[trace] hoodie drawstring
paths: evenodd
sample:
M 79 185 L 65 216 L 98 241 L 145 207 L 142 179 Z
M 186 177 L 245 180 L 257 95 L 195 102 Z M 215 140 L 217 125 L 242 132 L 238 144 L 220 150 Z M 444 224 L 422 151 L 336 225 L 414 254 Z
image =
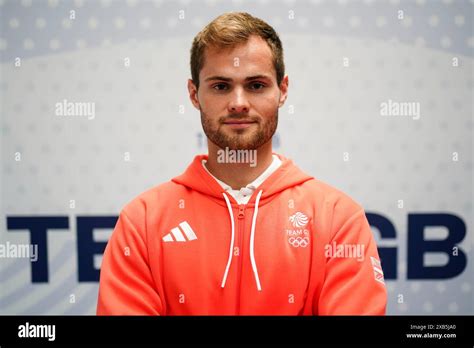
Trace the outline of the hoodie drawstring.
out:
M 258 273 L 258 271 L 255 259 L 254 251 L 255 229 L 259 203 L 263 190 L 260 190 L 256 198 L 254 212 L 252 220 L 250 240 L 250 255 L 251 263 L 257 287 L 260 292 L 262 290 Z M 223 289 L 225 286 L 229 270 L 231 265 L 232 259 L 233 250 L 235 239 L 235 229 L 234 218 L 231 204 L 227 196 L 224 192 L 223 195 L 227 205 L 231 221 L 231 242 L 229 252 L 229 256 L 223 279 L 221 285 Z
M 251 229 L 250 244 L 250 256 L 253 270 L 258 290 L 261 291 L 261 286 L 260 282 L 254 254 L 254 242 L 255 230 L 256 220 L 258 212 L 258 205 L 263 191 L 261 190 L 260 190 L 256 198 L 255 207 L 253 216 Z
M 222 289 L 223 287 L 224 289 L 227 278 L 228 272 L 230 268 L 232 257 L 235 234 L 234 219 L 233 214 L 232 207 L 228 198 L 226 194 L 224 192 L 223 194 L 229 211 L 231 223 L 231 240 L 229 252 L 229 256 L 223 279 L 221 285 Z

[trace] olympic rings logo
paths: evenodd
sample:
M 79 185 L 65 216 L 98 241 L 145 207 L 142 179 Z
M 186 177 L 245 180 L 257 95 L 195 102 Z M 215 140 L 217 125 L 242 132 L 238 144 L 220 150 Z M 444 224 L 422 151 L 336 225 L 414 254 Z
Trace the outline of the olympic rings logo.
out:
M 288 240 L 289 244 L 296 248 L 300 247 L 303 248 L 307 247 L 309 243 L 309 238 L 307 237 L 290 237 Z

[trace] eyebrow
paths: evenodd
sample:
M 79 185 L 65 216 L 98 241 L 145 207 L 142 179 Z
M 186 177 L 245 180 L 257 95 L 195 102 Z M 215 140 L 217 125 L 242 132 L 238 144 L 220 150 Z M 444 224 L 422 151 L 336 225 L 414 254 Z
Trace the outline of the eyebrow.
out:
M 230 82 L 234 80 L 231 78 L 226 77 L 222 76 L 212 76 L 207 78 L 206 77 L 205 81 L 214 81 L 216 80 Z M 266 75 L 253 75 L 255 76 L 250 76 L 244 79 L 247 81 L 258 79 L 270 79 L 270 77 Z

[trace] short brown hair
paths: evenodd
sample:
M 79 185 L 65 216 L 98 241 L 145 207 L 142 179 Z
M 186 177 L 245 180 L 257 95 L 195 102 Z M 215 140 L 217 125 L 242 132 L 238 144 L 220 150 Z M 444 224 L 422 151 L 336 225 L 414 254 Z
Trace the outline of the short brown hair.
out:
M 280 86 L 285 70 L 283 56 L 283 48 L 279 36 L 271 26 L 262 20 L 244 12 L 233 12 L 231 13 L 225 13 L 216 18 L 205 27 L 202 31 L 197 34 L 192 43 L 190 64 L 192 79 L 197 88 L 199 87 L 199 74 L 204 64 L 204 55 L 206 47 L 226 48 L 231 48 L 239 44 L 247 42 L 251 35 L 255 35 L 260 37 L 266 41 L 272 51 L 273 59 L 273 63 L 276 73 L 277 82 Z

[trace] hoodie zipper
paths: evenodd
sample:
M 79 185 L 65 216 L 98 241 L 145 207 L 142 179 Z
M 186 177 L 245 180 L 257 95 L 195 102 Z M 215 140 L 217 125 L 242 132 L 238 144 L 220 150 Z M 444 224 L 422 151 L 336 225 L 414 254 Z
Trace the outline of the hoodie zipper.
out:
M 243 259 L 242 250 L 243 240 L 245 221 L 245 211 L 246 205 L 239 205 L 238 218 L 238 229 L 237 227 L 238 235 L 238 246 L 239 256 L 237 274 L 237 287 L 238 285 L 237 291 L 236 310 L 236 314 L 240 313 L 241 280 L 242 266 Z

